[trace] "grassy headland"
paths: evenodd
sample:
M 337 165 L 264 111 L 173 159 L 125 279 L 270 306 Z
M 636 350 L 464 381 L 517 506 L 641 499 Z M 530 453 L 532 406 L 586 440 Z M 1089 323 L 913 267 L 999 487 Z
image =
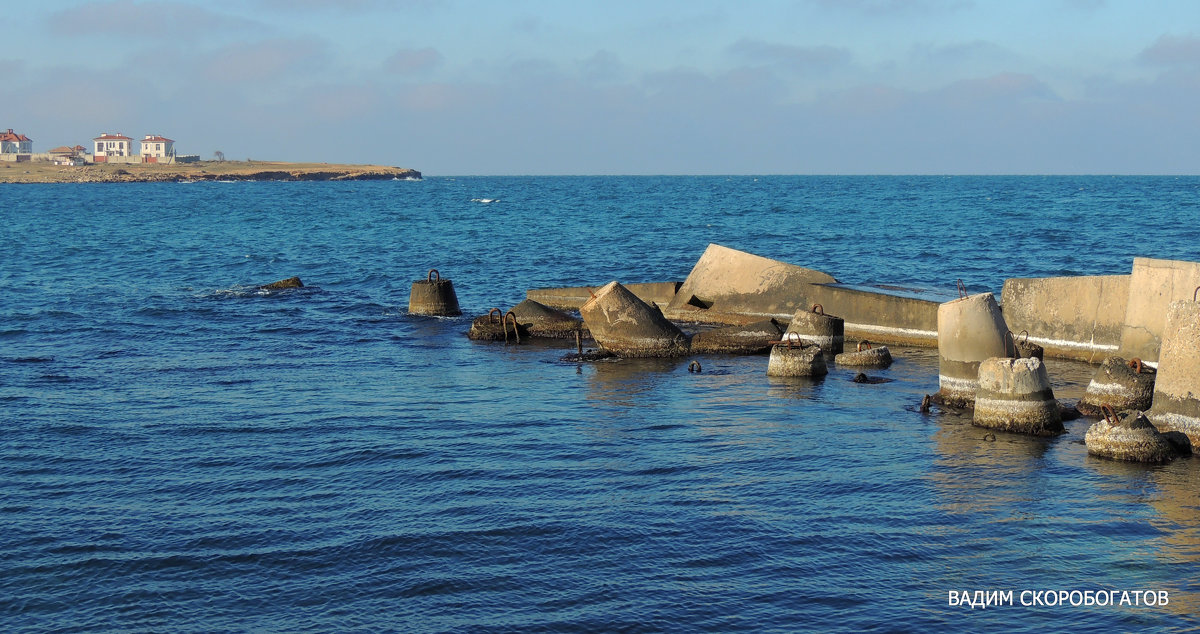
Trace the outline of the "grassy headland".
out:
M 0 183 L 68 183 L 91 182 L 158 182 L 214 180 L 386 180 L 396 178 L 421 178 L 420 172 L 410 169 L 386 166 L 315 163 L 297 163 L 266 161 L 201 161 L 194 163 L 159 164 L 90 164 L 82 166 L 57 166 L 48 162 L 0 163 Z

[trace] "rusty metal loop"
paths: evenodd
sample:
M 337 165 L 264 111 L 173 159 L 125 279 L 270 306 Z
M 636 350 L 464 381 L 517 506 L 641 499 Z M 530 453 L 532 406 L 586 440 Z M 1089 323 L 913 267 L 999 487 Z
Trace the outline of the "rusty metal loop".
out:
M 872 346 L 870 342 L 866 340 L 861 340 L 857 346 L 856 351 L 860 352 L 863 351 L 864 347 L 868 350 L 872 349 Z
M 1005 355 L 1009 357 L 1009 343 L 1012 342 L 1012 350 L 1011 357 L 1015 358 L 1019 357 L 1017 350 L 1015 337 L 1011 330 L 1007 330 L 1004 336 Z
M 1029 335 L 1030 337 L 1028 330 L 1022 330 L 1021 333 L 1024 337 L 1023 341 L 1021 342 L 1024 344 L 1028 344 L 1029 342 Z
M 1108 404 L 1102 404 L 1101 409 L 1106 421 L 1111 425 L 1115 425 L 1120 424 L 1116 412 L 1112 406 Z
M 506 344 L 508 341 L 508 328 L 509 318 L 511 315 L 511 318 L 515 340 L 518 345 L 520 343 L 519 326 L 516 315 L 510 310 L 503 316 L 503 326 Z
M 690 362 L 688 368 L 688 372 L 700 373 L 702 370 L 701 365 L 698 361 L 694 360 Z
M 1193 297 L 1193 301 L 1197 301 L 1197 297 L 1200 292 L 1200 286 L 1198 286 L 1194 291 Z
M 1138 358 L 1133 358 L 1128 362 L 1128 366 L 1134 370 L 1136 374 L 1141 374 L 1143 369 L 1143 362 Z
M 964 284 L 960 278 L 956 282 L 958 293 L 959 291 L 959 298 L 962 299 L 968 296 L 967 290 Z
M 494 307 L 490 309 L 487 315 L 489 323 L 495 323 L 491 316 L 496 315 L 502 315 L 502 311 L 498 307 Z
M 810 311 L 819 315 L 824 315 L 824 311 L 822 305 L 818 303 L 813 305 Z
M 437 269 L 430 269 L 427 276 L 427 281 L 435 283 L 440 283 L 440 274 Z

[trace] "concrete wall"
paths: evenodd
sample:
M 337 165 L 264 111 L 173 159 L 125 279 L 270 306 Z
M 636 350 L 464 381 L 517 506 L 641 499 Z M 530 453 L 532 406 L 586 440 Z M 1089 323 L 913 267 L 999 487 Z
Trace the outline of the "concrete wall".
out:
M 1146 258 L 1135 258 L 1129 286 L 1129 294 L 1120 342 L 1119 354 L 1127 358 L 1136 357 L 1153 363 L 1157 362 L 1166 321 L 1166 315 L 1170 302 L 1184 299 L 1191 300 L 1194 292 L 1200 285 L 1200 263 Z
M 933 347 L 937 345 L 937 313 L 940 300 L 918 298 L 890 293 L 883 289 L 873 290 L 825 284 L 811 284 L 804 287 L 799 298 L 801 307 L 810 308 L 814 304 L 820 304 L 826 314 L 841 317 L 844 321 L 846 349 L 851 351 L 859 340 L 868 340 L 872 342 Z
M 527 298 L 559 310 L 578 310 L 580 306 L 592 297 L 592 291 L 599 289 L 601 285 L 589 287 L 570 287 L 528 290 L 526 294 Z M 644 302 L 657 304 L 660 308 L 664 308 L 674 299 L 677 289 L 681 286 L 681 282 L 657 282 L 653 283 L 644 283 L 624 284 L 623 286 Z
M 835 278 L 825 273 L 710 243 L 677 292 L 674 299 L 664 311 L 669 319 L 739 324 L 770 318 L 790 319 L 801 304 L 802 291 L 808 284 L 837 282 Z
M 1012 278 L 1005 281 L 1002 293 L 1003 317 L 1015 335 L 1027 331 L 1031 342 L 1042 346 L 1046 356 L 1099 363 L 1116 352 L 1120 344 L 1130 290 L 1130 275 L 1041 278 Z

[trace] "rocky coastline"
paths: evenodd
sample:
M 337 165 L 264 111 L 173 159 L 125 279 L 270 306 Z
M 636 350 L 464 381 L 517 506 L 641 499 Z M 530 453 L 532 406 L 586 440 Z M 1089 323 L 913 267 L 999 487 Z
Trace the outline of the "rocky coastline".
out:
M 296 163 L 265 161 L 202 161 L 197 163 L 174 164 L 91 164 L 80 166 L 62 166 L 39 162 L 5 163 L 0 166 L 0 183 L 118 183 L 141 182 L 254 181 L 349 181 L 372 180 L 419 180 L 423 175 L 414 169 L 385 166 L 315 163 Z

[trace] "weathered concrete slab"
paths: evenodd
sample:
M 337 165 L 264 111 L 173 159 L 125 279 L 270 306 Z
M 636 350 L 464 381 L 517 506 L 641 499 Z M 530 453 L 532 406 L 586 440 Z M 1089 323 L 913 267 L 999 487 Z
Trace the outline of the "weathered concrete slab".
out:
M 602 284 L 590 287 L 572 287 L 533 289 L 527 291 L 526 297 L 549 307 L 561 310 L 578 310 Z M 644 302 L 657 305 L 661 308 L 666 306 L 673 300 L 681 282 L 631 283 L 623 286 Z
M 747 323 L 769 318 L 788 320 L 802 304 L 803 289 L 810 284 L 837 282 L 835 278 L 825 273 L 714 244 L 710 244 L 677 291 L 673 300 L 664 310 L 664 314 L 671 319 L 716 323 Z
M 872 342 L 931 347 L 937 346 L 938 323 L 937 318 L 939 304 L 953 298 L 922 289 L 895 289 L 851 286 L 836 284 L 811 284 L 804 287 L 800 299 L 801 305 L 821 304 L 826 312 L 840 316 L 844 321 L 845 340 L 849 343 L 858 340 L 868 340 Z
M 614 281 L 596 290 L 594 295 L 580 309 L 582 319 L 591 332 L 595 341 L 606 350 L 623 357 L 664 357 L 681 356 L 689 351 L 689 338 L 673 324 L 663 317 L 659 310 L 638 298 L 618 282 Z
M 1200 284 L 1200 263 L 1193 262 L 1144 258 L 1135 258 L 1129 286 L 1129 294 L 1119 350 L 1121 356 L 1154 363 L 1158 361 L 1169 303 L 1178 300 L 1192 300 L 1194 291 Z
M 1043 346 L 1045 355 L 1096 363 L 1115 353 L 1121 341 L 1130 290 L 1130 275 L 1042 278 L 1012 278 L 1005 281 L 1002 292 L 1002 310 L 1006 323 L 1017 334 L 1027 330 L 1030 342 Z

